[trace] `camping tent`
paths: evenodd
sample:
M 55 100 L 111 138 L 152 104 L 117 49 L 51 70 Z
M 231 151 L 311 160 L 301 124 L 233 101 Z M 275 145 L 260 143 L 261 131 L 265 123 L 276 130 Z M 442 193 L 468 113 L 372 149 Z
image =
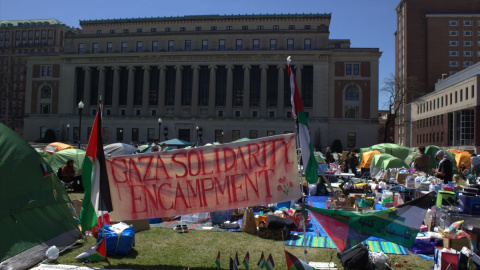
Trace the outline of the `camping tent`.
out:
M 386 153 L 382 153 L 380 154 L 374 155 L 370 166 L 371 168 L 374 167 L 382 169 L 393 168 L 403 168 L 401 167 L 409 168 L 409 167 L 402 159 L 398 158 Z
M 467 169 L 469 169 L 471 165 L 471 154 L 467 151 L 452 149 L 448 149 L 447 151 L 455 154 L 455 161 L 458 169 L 459 166 L 460 168 L 461 163 L 465 163 L 464 164 Z
M 77 172 L 82 168 L 83 160 L 84 160 L 86 151 L 81 149 L 67 149 L 55 153 L 49 158 L 47 162 L 55 173 L 57 170 L 65 164 L 69 159 L 73 159 L 74 161 L 74 167 Z
M 164 143 L 168 145 L 166 146 L 176 146 L 178 148 L 183 148 L 188 146 L 192 146 L 195 144 L 190 142 L 189 142 L 175 138 L 176 139 L 173 139 L 161 142 L 160 144 Z
M 426 154 L 430 156 L 429 173 L 431 169 L 436 168 L 437 163 L 438 163 L 436 159 L 435 158 L 435 154 L 440 150 L 445 150 L 435 145 L 428 145 L 430 146 L 426 146 L 425 153 Z M 458 169 L 455 160 L 455 154 L 447 151 L 445 151 L 447 154 L 450 161 L 452 161 L 452 166 L 453 174 L 458 174 Z
M 369 168 L 374 155 L 380 154 L 380 152 L 376 150 L 372 150 L 374 151 L 363 152 L 362 154 L 361 163 L 359 167 L 360 169 L 365 168 Z
M 70 145 L 59 142 L 53 142 L 44 147 L 43 150 L 51 154 L 53 154 L 53 153 L 67 149 L 73 149 L 74 147 Z
M 70 245 L 80 238 L 81 234 L 69 206 L 70 201 L 64 188 L 54 173 L 46 172 L 43 168 L 50 168 L 28 143 L 5 125 L 0 124 L 0 244 L 0 269 L 26 269 L 39 263 L 44 259 L 46 250 L 51 246 L 55 245 L 61 250 Z
M 135 152 L 139 150 L 134 146 L 128 144 L 122 143 L 115 143 L 104 146 L 104 151 L 105 155 L 110 157 L 122 155 L 127 155 L 135 153 Z
M 391 143 L 380 143 L 382 144 L 377 144 L 370 147 L 365 148 L 361 148 L 361 153 L 368 151 L 376 150 L 382 153 L 386 153 L 398 158 L 402 160 L 402 161 L 406 159 L 408 156 L 410 152 L 410 148 L 403 146 Z
M 38 154 L 46 161 L 50 158 L 51 154 L 41 149 L 35 149 Z

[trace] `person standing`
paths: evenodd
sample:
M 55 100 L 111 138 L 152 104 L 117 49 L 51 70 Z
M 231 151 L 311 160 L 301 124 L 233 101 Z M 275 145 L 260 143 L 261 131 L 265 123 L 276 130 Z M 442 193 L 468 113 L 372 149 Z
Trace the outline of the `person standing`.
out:
M 359 152 L 357 148 L 353 148 L 348 156 L 346 161 L 348 168 L 349 169 L 350 169 L 353 174 L 357 175 L 357 168 L 359 165 L 359 161 L 357 156 L 355 155 Z
M 419 148 L 418 146 L 419 153 L 417 157 L 415 158 L 414 163 L 414 167 L 416 170 L 417 171 L 428 173 L 428 169 L 430 162 L 430 156 L 426 155 L 425 152 L 425 148 L 424 146 L 420 146 Z
M 334 158 L 331 150 L 329 146 L 328 148 L 327 146 L 325 156 L 325 162 L 328 164 L 336 162 Z
M 453 171 L 452 167 L 452 163 L 448 158 L 447 154 L 443 150 L 439 150 L 435 155 L 435 159 L 438 161 L 437 168 L 432 170 L 433 175 L 438 178 L 442 179 L 444 184 L 447 184 L 452 181 Z
M 480 160 L 476 153 L 472 153 L 474 154 L 471 154 L 471 163 L 470 174 L 473 175 L 478 176 L 480 173 Z

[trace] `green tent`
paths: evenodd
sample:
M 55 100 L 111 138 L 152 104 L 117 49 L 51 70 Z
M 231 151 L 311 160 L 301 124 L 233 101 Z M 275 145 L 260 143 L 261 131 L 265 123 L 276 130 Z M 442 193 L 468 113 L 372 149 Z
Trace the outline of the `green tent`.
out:
M 49 158 L 47 162 L 50 166 L 54 172 L 57 172 L 59 168 L 61 168 L 69 159 L 73 159 L 74 161 L 74 167 L 77 172 L 82 168 L 82 166 L 85 156 L 86 151 L 81 149 L 67 149 L 57 152 L 56 152 Z
M 398 158 L 402 160 L 402 161 L 406 159 L 410 153 L 410 148 L 405 146 L 401 146 L 396 144 L 390 143 L 380 143 L 382 144 L 377 144 L 370 147 L 365 148 L 361 148 L 360 151 L 362 153 L 368 151 L 376 150 L 382 153 L 386 153 Z
M 42 149 L 35 149 L 38 154 L 45 160 L 43 161 L 48 161 L 48 160 L 51 156 L 52 155 Z
M 393 168 L 403 168 L 401 167 L 409 168 L 409 167 L 402 159 L 398 158 L 386 153 L 384 153 L 375 155 L 374 154 L 370 167 L 374 167 L 382 169 Z
M 447 154 L 449 159 L 452 163 L 452 168 L 453 174 L 458 174 L 458 169 L 455 160 L 455 154 L 447 151 L 442 148 L 438 146 L 432 145 L 430 145 L 425 147 L 425 154 L 426 154 L 430 156 L 429 173 L 431 169 L 436 168 L 437 162 L 436 158 L 435 160 L 435 155 L 439 150 L 443 150 Z
M 61 250 L 72 244 L 81 237 L 78 225 L 72 214 L 69 205 L 70 201 L 64 188 L 55 174 L 46 172 L 43 168 L 51 169 L 29 144 L 9 128 L 0 123 L 0 250 L 0 269 L 25 269 L 33 266 L 44 260 L 46 250 L 51 246 L 55 245 Z

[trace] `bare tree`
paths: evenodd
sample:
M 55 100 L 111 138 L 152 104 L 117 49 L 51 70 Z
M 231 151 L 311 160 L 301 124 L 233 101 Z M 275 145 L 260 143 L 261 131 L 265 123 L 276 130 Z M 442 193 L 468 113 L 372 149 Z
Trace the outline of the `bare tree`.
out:
M 388 109 L 384 133 L 383 141 L 387 142 L 388 133 L 389 127 L 394 126 L 392 127 L 403 128 L 406 124 L 406 105 L 424 95 L 419 86 L 417 79 L 413 77 L 411 78 L 401 79 L 396 77 L 392 74 L 384 79 L 382 88 L 379 91 L 387 96 L 387 100 L 385 105 Z

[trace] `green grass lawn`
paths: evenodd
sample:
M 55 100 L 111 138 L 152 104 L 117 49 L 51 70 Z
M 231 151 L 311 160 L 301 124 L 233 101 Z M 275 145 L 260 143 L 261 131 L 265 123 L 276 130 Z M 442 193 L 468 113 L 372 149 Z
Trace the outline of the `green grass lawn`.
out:
M 283 241 L 276 241 L 267 239 L 241 232 L 218 232 L 195 230 L 191 230 L 187 233 L 176 233 L 172 229 L 160 228 L 152 228 L 145 231 L 137 232 L 135 236 L 136 241 L 135 246 L 129 254 L 124 256 L 112 256 L 108 258 L 108 262 L 92 263 L 85 264 L 91 267 L 125 269 L 216 269 L 215 260 L 219 250 L 221 254 L 221 269 L 228 269 L 229 258 L 237 252 L 241 263 L 246 252 L 250 252 L 250 269 L 259 269 L 256 265 L 263 251 L 266 257 L 271 253 L 275 263 L 275 269 L 286 269 L 284 249 L 302 259 L 304 258 L 304 248 L 285 246 Z M 433 265 L 433 261 L 426 261 L 415 255 L 404 256 L 387 254 L 391 261 L 403 263 L 404 259 L 408 261 L 408 266 L 394 268 L 398 269 L 429 269 Z M 338 264 L 337 253 L 336 249 L 308 248 L 307 261 L 326 262 L 332 261 Z M 61 264 L 78 265 L 84 265 L 74 258 L 95 243 L 95 239 L 87 236 L 85 246 L 63 252 L 57 261 Z M 71 199 L 81 199 L 83 194 L 69 193 Z M 243 264 L 238 269 L 244 269 Z M 340 264 L 338 269 L 343 269 Z

